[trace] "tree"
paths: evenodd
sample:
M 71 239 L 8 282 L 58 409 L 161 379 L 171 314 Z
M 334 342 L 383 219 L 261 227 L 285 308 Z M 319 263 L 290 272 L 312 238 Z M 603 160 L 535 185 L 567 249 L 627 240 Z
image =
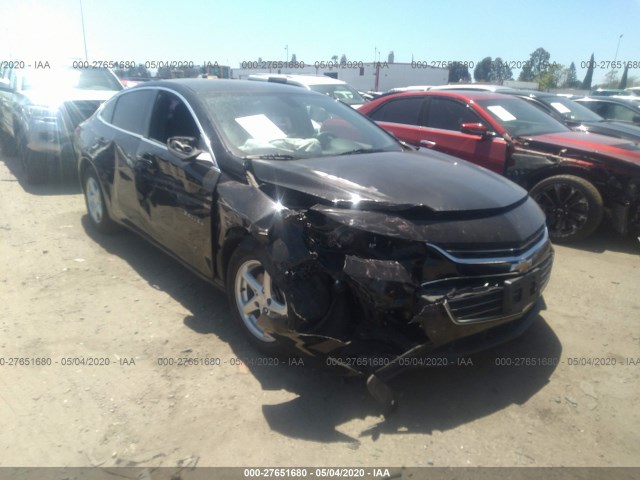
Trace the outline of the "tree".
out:
M 137 64 L 139 65 L 131 67 L 127 70 L 125 76 L 129 77 L 150 78 L 150 73 L 146 67 L 142 64 Z
M 340 61 L 340 64 L 343 65 L 347 63 L 347 59 L 346 54 L 342 54 Z
M 453 61 L 449 69 L 448 83 L 465 82 L 471 82 L 471 76 L 469 72 L 468 67 L 461 62 Z
M 626 63 L 625 66 L 622 77 L 619 84 L 618 88 L 620 89 L 624 89 L 627 87 L 628 73 L 628 63 Z
M 333 55 L 331 58 L 333 62 L 338 62 L 338 57 L 339 59 L 338 55 Z
M 476 66 L 474 70 L 474 79 L 479 82 L 489 82 L 490 80 L 491 69 L 492 61 L 491 57 L 486 57 L 480 61 Z
M 513 76 L 512 71 L 508 64 L 502 61 L 501 57 L 497 57 L 496 59 L 491 62 L 490 66 L 489 77 L 489 81 L 502 85 L 505 80 L 513 80 Z
M 291 57 L 291 58 L 290 62 L 294 63 L 297 62 L 297 58 L 295 53 L 293 53 Z
M 591 90 L 593 75 L 595 63 L 594 59 L 594 55 L 592 52 L 590 59 L 588 67 L 587 72 L 582 83 L 582 89 L 587 90 Z
M 388 55 L 388 63 L 394 63 L 394 58 L 395 56 L 393 51 L 390 51 Z
M 546 69 L 547 70 L 535 78 L 539 85 L 539 89 L 542 91 L 548 91 L 553 88 L 557 88 L 564 80 L 564 73 L 565 69 L 561 64 L 553 63 Z
M 548 72 L 549 66 L 550 53 L 545 50 L 544 48 L 540 47 L 530 54 L 530 58 L 521 71 L 519 78 L 520 81 L 535 81 L 542 75 Z
M 566 78 L 563 85 L 564 88 L 580 88 L 580 83 L 577 78 L 577 73 L 575 63 L 572 61 L 569 67 L 566 72 Z
M 156 74 L 156 78 L 165 79 L 166 79 L 172 78 L 172 73 L 170 68 L 166 66 L 161 66 L 163 67 L 159 67 Z

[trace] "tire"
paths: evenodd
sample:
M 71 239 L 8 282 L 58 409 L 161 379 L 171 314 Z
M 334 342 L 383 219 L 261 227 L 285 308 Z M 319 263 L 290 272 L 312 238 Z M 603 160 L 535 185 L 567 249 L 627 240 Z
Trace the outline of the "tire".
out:
M 87 168 L 84 173 L 82 182 L 85 201 L 90 222 L 92 227 L 100 233 L 109 234 L 114 232 L 119 229 L 118 225 L 111 219 L 97 175 L 92 168 Z
M 23 169 L 25 174 L 27 183 L 32 185 L 43 184 L 48 180 L 49 174 L 49 168 L 47 156 L 26 148 L 21 153 Z
M 531 197 L 539 204 L 546 216 L 547 225 L 551 239 L 556 242 L 571 242 L 581 240 L 592 234 L 602 221 L 604 211 L 602 196 L 593 184 L 583 178 L 571 175 L 559 175 L 544 179 L 533 187 L 530 192 Z
M 271 277 L 265 269 L 266 252 L 254 241 L 249 238 L 241 242 L 230 258 L 226 283 L 228 299 L 234 319 L 250 344 L 263 353 L 270 355 L 279 355 L 285 353 L 282 345 L 275 339 L 264 332 L 257 324 L 257 320 L 261 311 L 271 312 L 292 319 L 293 315 L 287 305 L 287 300 L 284 292 L 271 282 Z
M 15 139 L 6 132 L 0 132 L 0 139 L 2 142 L 2 150 L 4 154 L 8 156 L 13 157 L 17 155 L 19 150 L 18 145 Z

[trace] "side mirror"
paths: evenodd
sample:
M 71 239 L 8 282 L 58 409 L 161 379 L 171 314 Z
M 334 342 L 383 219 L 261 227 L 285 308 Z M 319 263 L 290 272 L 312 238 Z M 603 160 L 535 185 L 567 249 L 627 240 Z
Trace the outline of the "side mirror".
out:
M 484 138 L 484 137 L 488 136 L 488 129 L 484 124 L 480 123 L 463 123 L 461 126 L 461 132 L 472 135 L 476 135 Z
M 167 141 L 168 150 L 177 157 L 183 160 L 189 160 L 198 156 L 202 151 L 197 148 L 198 143 L 198 139 L 194 137 L 181 137 L 170 137 Z

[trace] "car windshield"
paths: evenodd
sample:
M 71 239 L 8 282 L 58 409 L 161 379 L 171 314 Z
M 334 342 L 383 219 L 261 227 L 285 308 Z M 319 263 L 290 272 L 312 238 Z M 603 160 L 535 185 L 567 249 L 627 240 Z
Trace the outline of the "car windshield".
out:
M 477 104 L 483 107 L 488 114 L 496 121 L 513 137 L 526 136 L 531 136 L 552 133 L 569 131 L 569 129 L 539 109 L 531 105 L 522 99 L 512 98 L 496 98 L 492 99 L 478 100 Z
M 344 84 L 318 84 L 316 85 L 310 85 L 309 88 L 314 91 L 330 96 L 349 105 L 355 105 L 364 104 L 365 100 L 363 98 L 357 91 L 348 85 Z
M 231 92 L 223 95 L 214 93 L 204 96 L 205 103 L 216 127 L 228 148 L 233 154 L 242 158 L 257 158 L 292 159 L 386 151 L 399 151 L 403 149 L 395 139 L 351 108 L 327 96 L 301 91 L 297 93 L 288 91 L 280 93 L 255 93 Z
M 122 90 L 122 86 L 107 69 L 68 69 L 46 69 L 32 70 L 26 73 L 22 82 L 22 90 L 64 89 L 97 90 Z
M 596 122 L 604 120 L 600 115 L 598 115 L 587 108 L 578 103 L 563 97 L 557 96 L 540 97 L 539 100 L 555 110 L 564 118 L 569 121 L 584 122 Z

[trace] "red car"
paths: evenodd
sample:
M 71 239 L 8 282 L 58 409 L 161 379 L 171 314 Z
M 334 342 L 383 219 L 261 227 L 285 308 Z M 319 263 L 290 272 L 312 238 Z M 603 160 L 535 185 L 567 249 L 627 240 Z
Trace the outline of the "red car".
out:
M 595 134 L 572 131 L 539 109 L 516 97 L 486 92 L 435 92 L 409 92 L 385 96 L 363 105 L 359 111 L 402 140 L 416 147 L 432 149 L 464 159 L 503 175 L 527 189 L 546 214 L 550 236 L 555 240 L 577 240 L 589 236 L 599 225 L 605 213 L 610 215 L 615 230 L 621 233 L 640 230 L 640 143 Z

